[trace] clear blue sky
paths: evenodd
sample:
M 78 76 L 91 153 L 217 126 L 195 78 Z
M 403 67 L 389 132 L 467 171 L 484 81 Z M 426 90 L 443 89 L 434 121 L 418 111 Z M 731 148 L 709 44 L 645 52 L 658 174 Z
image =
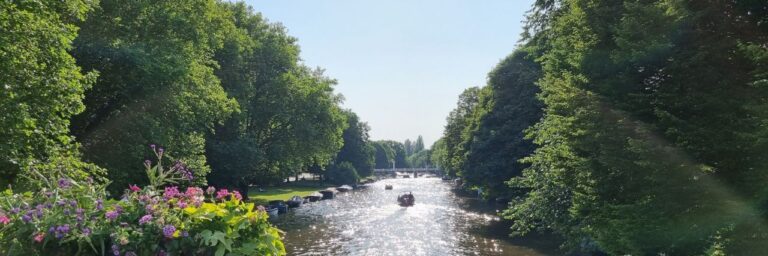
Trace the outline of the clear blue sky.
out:
M 467 87 L 485 85 L 488 72 L 503 58 L 514 50 L 520 36 L 523 17 L 534 0 L 455 1 L 451 0 L 423 0 L 417 1 L 389 0 L 248 0 L 246 2 L 272 22 L 278 22 L 286 26 L 290 35 L 298 38 L 302 50 L 301 57 L 308 66 L 325 68 L 327 75 L 338 80 L 336 91 L 342 93 L 345 99 L 344 107 L 353 109 L 371 128 L 370 137 L 375 140 L 386 139 L 402 141 L 422 135 L 428 147 L 441 136 L 447 114 L 454 108 L 459 94 Z

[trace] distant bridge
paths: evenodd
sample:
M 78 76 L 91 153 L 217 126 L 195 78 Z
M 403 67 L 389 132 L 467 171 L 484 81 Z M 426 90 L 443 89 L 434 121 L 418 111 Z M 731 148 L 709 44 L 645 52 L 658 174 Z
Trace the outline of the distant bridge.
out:
M 442 171 L 437 168 L 433 167 L 429 167 L 431 168 L 398 168 L 378 169 L 374 169 L 374 174 L 386 174 L 407 173 L 439 173 Z

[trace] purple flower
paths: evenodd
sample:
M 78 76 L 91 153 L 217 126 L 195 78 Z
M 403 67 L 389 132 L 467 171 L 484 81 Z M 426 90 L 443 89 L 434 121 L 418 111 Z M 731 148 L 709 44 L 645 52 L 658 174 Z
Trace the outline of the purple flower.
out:
M 21 220 L 26 223 L 30 222 L 32 220 L 32 216 L 30 214 L 26 214 L 21 217 Z
M 184 237 L 188 237 L 189 235 L 190 234 L 186 231 L 182 231 L 182 236 Z
M 213 194 L 216 190 L 213 186 L 209 186 L 206 190 L 206 193 L 209 194 Z
M 116 211 L 109 211 L 105 213 L 105 217 L 110 220 L 116 220 L 119 215 L 120 214 Z
M 63 189 L 66 189 L 70 187 L 71 185 L 71 184 L 70 180 L 62 178 L 58 180 L 58 186 Z
M 161 249 L 157 254 L 157 256 L 167 256 L 167 253 L 163 250 Z
M 49 234 L 50 233 L 54 233 L 56 230 L 56 228 L 52 226 L 48 229 Z
M 180 195 L 179 191 L 177 186 L 172 186 L 168 187 L 165 187 L 165 190 L 163 196 L 166 200 L 169 200 L 179 195 Z
M 84 213 L 84 209 L 82 208 L 77 208 L 75 211 L 77 215 L 83 215 Z
M 69 233 L 70 229 L 70 228 L 69 224 L 65 224 L 56 228 L 56 231 L 62 233 Z
M 178 202 L 177 205 L 178 208 L 182 208 L 182 209 L 187 207 L 187 203 L 186 203 L 182 201 L 180 202 Z
M 86 236 L 89 236 L 91 233 L 91 229 L 90 229 L 86 227 L 87 228 L 83 228 L 82 230 L 82 234 Z
M 18 214 L 20 212 L 20 208 L 16 207 L 15 207 L 11 209 L 11 213 L 14 214 Z
M 101 210 L 103 210 L 103 203 L 102 199 L 97 199 L 96 202 L 96 209 L 100 211 Z
M 142 216 L 139 221 L 139 224 L 142 225 L 143 225 L 151 221 L 152 221 L 153 218 L 152 215 L 147 214 L 147 215 Z
M 119 246 L 117 244 L 113 244 L 111 248 L 114 255 L 119 256 L 120 254 Z
M 158 151 L 161 155 L 164 151 L 164 148 L 160 147 L 159 146 Z
M 70 201 L 69 203 L 71 207 L 77 207 L 77 201 L 75 200 L 70 200 Z
M 166 238 L 173 238 L 173 235 L 176 230 L 175 226 L 171 225 L 167 225 L 162 228 L 163 233 Z
M 155 150 L 156 149 L 156 145 L 155 144 L 151 144 L 149 145 L 152 150 Z

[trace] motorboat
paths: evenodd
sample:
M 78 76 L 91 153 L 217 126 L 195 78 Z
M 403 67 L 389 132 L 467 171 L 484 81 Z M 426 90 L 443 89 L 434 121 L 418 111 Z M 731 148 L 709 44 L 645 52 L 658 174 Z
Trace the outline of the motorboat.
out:
M 336 188 L 337 191 L 341 192 L 345 192 L 349 191 L 353 189 L 351 186 L 347 185 L 343 185 L 341 186 Z
M 413 206 L 415 202 L 415 198 L 411 192 L 407 192 L 409 193 L 400 194 L 402 195 L 398 196 L 398 204 L 403 207 L 408 207 Z
M 292 197 L 285 203 L 290 207 L 293 208 L 301 206 L 301 205 L 304 201 L 305 200 L 301 197 L 296 195 Z
M 270 201 L 269 204 L 270 206 L 278 209 L 278 213 L 282 214 L 283 213 L 287 213 L 288 211 L 288 205 L 282 200 L 272 200 L 274 201 Z
M 392 190 L 393 188 L 394 187 L 390 184 L 386 184 L 385 186 L 385 190 Z
M 317 192 L 314 193 L 309 195 L 305 197 L 309 202 L 315 202 L 322 199 L 323 197 L 323 195 L 321 193 Z

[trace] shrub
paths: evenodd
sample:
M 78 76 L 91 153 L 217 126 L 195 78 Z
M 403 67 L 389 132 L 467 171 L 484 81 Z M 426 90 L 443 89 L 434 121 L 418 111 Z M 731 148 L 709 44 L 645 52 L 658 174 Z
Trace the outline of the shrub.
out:
M 358 174 L 356 170 L 352 164 L 348 162 L 341 162 L 341 163 L 330 166 L 327 175 L 328 179 L 332 182 L 338 185 L 349 184 L 355 184 L 358 182 L 359 178 Z
M 0 253 L 7 255 L 230 255 L 285 255 L 285 250 L 277 229 L 269 224 L 266 213 L 262 208 L 254 209 L 254 204 L 241 202 L 241 196 L 237 191 L 219 190 L 209 186 L 206 190 L 192 186 L 182 189 L 178 185 L 193 178 L 190 170 L 181 162 L 177 162 L 167 169 L 162 166 L 162 148 L 154 151 L 159 161 L 154 164 L 148 161 L 145 165 L 151 185 L 141 188 L 132 184 L 120 200 L 106 200 L 105 185 L 89 181 L 79 182 L 67 177 L 39 177 L 48 186 L 35 193 L 14 194 L 9 188 L 0 197 Z

